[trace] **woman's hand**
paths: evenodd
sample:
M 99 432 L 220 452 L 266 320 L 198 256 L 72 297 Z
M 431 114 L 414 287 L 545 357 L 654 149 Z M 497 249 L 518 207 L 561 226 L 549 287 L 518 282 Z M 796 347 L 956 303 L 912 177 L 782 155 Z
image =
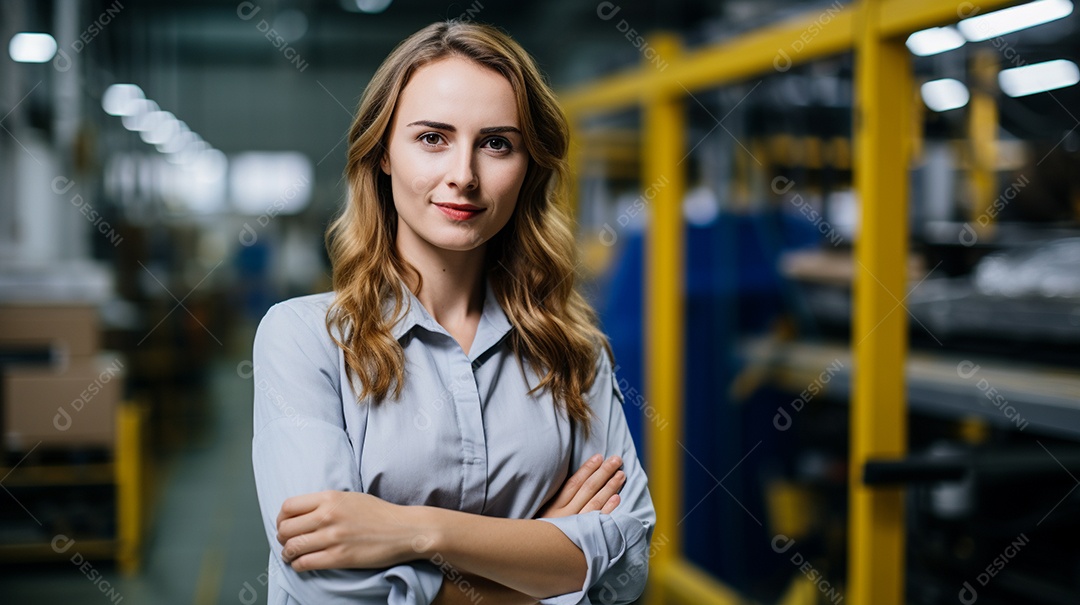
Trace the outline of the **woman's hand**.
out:
M 626 481 L 625 473 L 621 471 L 622 461 L 618 456 L 612 456 L 604 461 L 600 454 L 596 454 L 582 465 L 565 483 L 557 496 L 539 511 L 536 518 L 548 518 L 563 517 L 598 510 L 605 514 L 609 514 L 618 506 L 620 499 L 618 492 Z
M 283 559 L 297 571 L 343 568 L 384 568 L 417 558 L 417 551 L 412 547 L 418 535 L 409 507 L 395 505 L 368 494 L 337 491 L 324 491 L 290 498 L 283 503 L 277 520 L 278 540 L 283 546 Z

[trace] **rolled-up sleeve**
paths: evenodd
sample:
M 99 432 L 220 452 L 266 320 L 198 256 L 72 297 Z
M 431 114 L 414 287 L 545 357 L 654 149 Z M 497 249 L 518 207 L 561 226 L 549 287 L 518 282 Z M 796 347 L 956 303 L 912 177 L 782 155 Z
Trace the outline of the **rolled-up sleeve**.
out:
M 556 525 L 584 553 L 588 568 L 584 585 L 580 591 L 544 599 L 541 603 L 555 605 L 602 603 L 606 605 L 628 603 L 638 598 L 644 590 L 648 570 L 649 546 L 655 524 L 655 512 L 647 484 L 647 478 L 638 458 L 623 412 L 623 399 L 606 354 L 601 354 L 595 381 L 590 393 L 590 404 L 594 413 L 590 436 L 582 443 L 575 444 L 571 470 L 579 468 L 588 458 L 597 453 L 607 456 L 618 455 L 622 458 L 626 482 L 620 492 L 620 503 L 610 516 L 597 511 L 567 517 L 541 519 Z
M 282 561 L 275 520 L 286 498 L 326 490 L 360 491 L 360 478 L 352 445 L 345 430 L 338 376 L 338 359 L 318 310 L 301 308 L 300 312 L 288 305 L 304 303 L 282 303 L 271 308 L 258 327 L 253 350 L 254 406 L 253 467 L 264 528 L 271 548 L 269 576 L 270 605 L 301 604 L 358 604 L 429 605 L 442 585 L 442 575 L 431 563 L 417 562 L 382 570 L 324 570 L 297 572 Z

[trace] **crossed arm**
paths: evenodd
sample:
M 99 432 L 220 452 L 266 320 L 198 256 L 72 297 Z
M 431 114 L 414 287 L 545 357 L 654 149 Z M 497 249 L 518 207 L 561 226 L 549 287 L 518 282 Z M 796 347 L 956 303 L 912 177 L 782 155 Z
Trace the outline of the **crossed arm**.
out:
M 500 603 L 533 603 L 542 598 L 579 590 L 585 581 L 587 565 L 582 551 L 552 524 L 533 519 L 502 519 L 425 506 L 399 506 L 359 492 L 325 491 L 286 499 L 277 518 L 278 540 L 283 546 L 282 557 L 297 571 L 350 568 L 382 568 L 416 560 L 428 560 L 444 571 L 443 584 L 434 604 L 475 603 L 476 594 Z M 542 509 L 537 518 L 562 517 L 594 511 L 609 513 L 619 505 L 619 491 L 626 479 L 617 455 L 604 460 L 597 454 L 569 478 L 555 498 Z

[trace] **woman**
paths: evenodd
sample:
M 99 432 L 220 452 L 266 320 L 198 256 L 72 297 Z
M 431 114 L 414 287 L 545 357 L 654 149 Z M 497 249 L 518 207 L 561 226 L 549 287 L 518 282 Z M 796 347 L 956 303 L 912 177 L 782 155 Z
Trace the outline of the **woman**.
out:
M 255 341 L 255 426 L 253 462 L 263 520 L 272 549 L 269 567 L 269 603 L 494 603 L 620 603 L 634 600 L 643 588 L 655 515 L 642 469 L 629 436 L 605 338 L 594 326 L 592 311 L 574 288 L 574 240 L 562 203 L 568 141 L 567 123 L 531 58 L 508 36 L 488 26 L 450 22 L 431 25 L 402 42 L 383 63 L 367 88 L 349 134 L 347 206 L 327 234 L 334 270 L 334 292 L 288 300 L 273 307 L 261 322 Z

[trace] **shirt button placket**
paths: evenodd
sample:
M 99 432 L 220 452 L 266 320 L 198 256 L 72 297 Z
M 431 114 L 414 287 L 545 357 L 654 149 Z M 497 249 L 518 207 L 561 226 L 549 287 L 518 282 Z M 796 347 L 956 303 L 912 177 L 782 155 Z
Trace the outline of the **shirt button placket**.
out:
M 467 512 L 481 513 L 486 500 L 487 482 L 487 452 L 482 413 L 479 397 L 479 392 L 470 362 L 462 355 L 455 381 L 454 396 L 463 420 L 463 436 L 464 486 L 463 503 Z

